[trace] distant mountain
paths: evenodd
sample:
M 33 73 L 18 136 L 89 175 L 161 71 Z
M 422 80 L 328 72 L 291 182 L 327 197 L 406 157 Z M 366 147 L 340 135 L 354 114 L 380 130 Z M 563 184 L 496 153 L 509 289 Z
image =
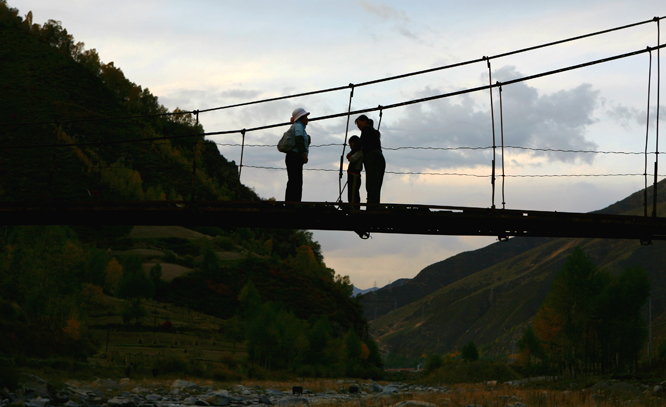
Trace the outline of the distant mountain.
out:
M 536 313 L 550 287 L 554 274 L 559 271 L 573 248 L 579 246 L 600 266 L 617 273 L 629 266 L 640 265 L 652 276 L 653 294 L 652 312 L 655 316 L 663 313 L 666 297 L 666 276 L 662 271 L 666 258 L 666 242 L 657 242 L 645 247 L 635 240 L 599 239 L 514 238 L 506 242 L 498 242 L 474 251 L 462 253 L 424 268 L 418 275 L 400 287 L 375 291 L 361 297 L 366 318 L 373 320 L 377 312 L 377 318 L 371 322 L 371 331 L 384 350 L 411 355 L 457 350 L 472 339 L 477 345 L 488 345 L 492 352 L 513 353 L 516 341 L 522 334 L 524 328 Z M 613 214 L 643 215 L 643 192 L 640 191 L 598 212 Z M 666 180 L 658 183 L 659 213 L 666 211 Z M 647 202 L 652 202 L 651 187 Z
M 374 291 L 379 289 L 376 287 L 372 287 L 368 289 L 360 289 L 354 286 L 353 289 L 353 296 L 358 296 Z
M 386 289 L 394 287 L 397 287 L 402 285 L 409 281 L 409 279 L 407 278 L 403 278 L 395 281 L 385 286 L 380 288 L 376 287 L 372 287 L 368 289 L 359 289 L 355 287 L 353 289 L 353 295 L 356 296 L 363 295 L 382 289 Z

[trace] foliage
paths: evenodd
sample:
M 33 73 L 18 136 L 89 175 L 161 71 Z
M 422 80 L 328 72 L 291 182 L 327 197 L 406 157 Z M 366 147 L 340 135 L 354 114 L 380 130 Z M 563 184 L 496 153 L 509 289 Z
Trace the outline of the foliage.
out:
M 431 372 L 441 367 L 444 363 L 444 359 L 441 355 L 437 354 L 433 354 L 428 357 L 425 367 L 426 374 Z
M 448 384 L 465 383 L 481 383 L 492 380 L 497 380 L 499 383 L 522 378 L 510 366 L 505 363 L 480 360 L 470 362 L 449 360 L 444 362 L 443 366 L 428 373 L 423 377 L 422 382 L 426 383 L 439 384 L 444 383 Z
M 17 368 L 13 364 L 13 363 L 6 359 L 0 359 L 0 388 L 4 388 L 10 390 L 8 391 L 13 391 L 17 389 L 19 385 L 19 372 Z
M 542 346 L 534 331 L 533 327 L 530 325 L 525 330 L 522 337 L 518 342 L 519 355 L 518 360 L 523 366 L 527 366 L 528 370 L 535 361 L 540 361 L 545 364 L 547 362 L 547 358 Z
M 479 353 L 477 348 L 473 341 L 471 341 L 464 345 L 461 351 L 461 358 L 466 361 L 471 362 L 475 361 L 479 359 Z
M 600 368 L 604 371 L 614 371 L 637 365 L 639 353 L 647 337 L 646 324 L 641 314 L 650 292 L 650 279 L 646 272 L 639 268 L 628 268 L 616 277 L 604 270 L 596 267 L 591 260 L 580 248 L 575 248 L 561 271 L 556 275 L 551 289 L 534 319 L 534 332 L 543 347 L 543 353 L 539 355 L 533 351 L 541 352 L 533 346 L 532 354 L 541 360 L 548 359 L 562 370 L 570 373 Z M 529 347 L 525 341 L 525 350 Z
M 380 366 L 381 360 L 376 344 L 367 337 L 367 325 L 357 299 L 351 298 L 352 286 L 348 277 L 338 276 L 325 265 L 320 245 L 304 230 L 261 230 L 208 228 L 214 239 L 206 246 L 183 239 L 163 239 L 153 243 L 166 253 L 162 261 L 195 267 L 194 272 L 168 283 L 161 280 L 161 265 L 156 265 L 147 275 L 139 258 L 127 257 L 112 251 L 132 249 L 135 242 L 128 237 L 131 226 L 88 227 L 5 227 L 0 255 L 0 311 L 7 323 L 36 324 L 62 340 L 62 349 L 79 346 L 79 357 L 87 351 L 86 313 L 105 310 L 104 293 L 126 299 L 123 320 L 140 322 L 144 314 L 142 299 L 156 295 L 158 299 L 227 318 L 239 315 L 228 327 L 235 343 L 246 339 L 253 342 L 257 365 L 293 369 L 308 362 L 329 372 L 345 373 L 345 334 L 352 329 L 362 340 L 357 361 L 362 366 Z M 23 18 L 4 1 L 0 0 L 0 75 L 7 80 L 0 98 L 0 123 L 32 122 L 41 124 L 21 126 L 8 124 L 3 135 L 4 144 L 38 145 L 69 144 L 40 153 L 22 149 L 0 157 L 0 199 L 5 201 L 62 202 L 78 201 L 215 199 L 259 200 L 256 194 L 238 181 L 238 167 L 220 155 L 216 145 L 200 136 L 204 130 L 193 115 L 176 108 L 171 116 L 150 91 L 130 81 L 114 62 L 103 62 L 95 49 L 87 50 L 58 21 L 50 20 L 41 26 L 33 23 L 31 12 Z M 240 292 L 249 281 L 255 281 L 256 294 L 267 301 L 254 304 L 261 313 L 241 312 Z M 218 250 L 250 253 L 244 260 L 231 262 L 218 259 Z M 260 332 L 264 329 L 280 341 L 276 347 L 257 337 L 251 339 L 247 332 Z M 122 121 L 89 120 L 130 115 L 151 115 Z M 2 337 L 22 352 L 21 337 Z M 312 337 L 321 339 L 319 350 L 309 350 Z M 146 139 L 128 147 L 123 140 Z
M 354 329 L 350 329 L 343 335 L 336 335 L 326 315 L 311 318 L 310 323 L 299 318 L 291 312 L 276 304 L 262 301 L 259 293 L 251 280 L 242 288 L 239 298 L 241 304 L 239 317 L 230 318 L 225 326 L 235 341 L 240 339 L 240 335 L 235 331 L 242 327 L 246 341 L 249 360 L 252 364 L 259 366 L 254 374 L 259 374 L 263 370 L 285 370 L 294 371 L 301 375 L 326 376 L 345 374 L 349 376 L 380 378 L 381 361 L 376 344 L 372 340 L 362 341 Z

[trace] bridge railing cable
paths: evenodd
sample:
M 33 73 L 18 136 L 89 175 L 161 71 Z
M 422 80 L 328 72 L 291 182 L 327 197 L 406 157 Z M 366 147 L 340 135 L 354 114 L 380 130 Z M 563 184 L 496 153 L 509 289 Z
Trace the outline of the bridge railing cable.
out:
M 612 61 L 638 55 L 665 47 L 665 44 L 657 46 L 604 58 L 531 75 L 493 84 L 486 85 L 405 101 L 393 104 L 357 110 L 310 118 L 310 122 L 326 120 L 360 114 L 412 105 L 487 90 L 557 74 L 569 71 Z M 147 137 L 143 138 L 76 143 L 77 146 L 94 145 L 105 145 L 140 142 L 180 139 L 198 137 L 208 137 L 220 135 L 241 134 L 245 132 L 252 132 L 286 126 L 292 124 L 288 122 L 281 122 L 272 124 L 244 129 L 238 129 L 173 136 Z M 46 147 L 54 147 L 53 143 L 46 145 L 0 145 L 0 149 L 22 149 Z M 71 146 L 71 144 L 57 144 L 61 147 Z
M 62 118 L 59 123 L 78 123 L 98 121 L 149 118 L 199 113 L 204 113 L 283 100 L 339 91 L 355 87 L 362 87 L 435 72 L 482 62 L 506 57 L 566 43 L 635 27 L 654 22 L 659 25 L 659 21 L 666 18 L 665 16 L 647 20 L 577 36 L 502 53 L 491 56 L 474 59 L 452 64 L 407 73 L 348 85 L 329 88 L 270 98 L 210 108 L 189 111 L 169 112 L 164 112 L 149 114 L 91 118 L 67 120 Z M 51 124 L 55 121 L 36 121 L 38 122 L 0 123 L 0 126 L 35 124 Z
M 490 106 L 492 129 L 492 147 L 425 147 L 409 146 L 388 148 L 384 150 L 420 149 L 441 150 L 477 150 L 492 149 L 492 169 L 490 179 L 492 186 L 492 207 L 495 208 L 495 173 L 496 151 L 493 91 L 496 87 L 500 93 L 500 113 L 502 104 L 501 94 L 503 86 L 531 80 L 634 56 L 648 52 L 652 62 L 652 51 L 656 50 L 658 54 L 663 46 L 660 42 L 659 25 L 660 18 L 656 17 L 651 20 L 543 45 L 472 61 L 377 80 L 355 85 L 351 84 L 333 90 L 351 89 L 348 111 L 324 116 L 309 118 L 312 122 L 337 118 L 346 116 L 348 129 L 350 115 L 360 114 L 397 108 L 487 90 L 490 94 Z M 657 24 L 657 46 L 564 67 L 493 84 L 492 80 L 491 59 L 587 37 L 647 23 L 655 20 Z M 355 87 L 368 85 L 448 68 L 482 61 L 486 61 L 489 73 L 489 81 L 488 85 L 454 91 L 377 107 L 350 110 Z M 239 179 L 243 166 L 243 153 L 245 147 L 264 147 L 264 145 L 245 145 L 245 133 L 271 129 L 291 124 L 289 123 L 275 123 L 256 127 L 210 132 L 204 132 L 175 136 L 150 137 L 120 140 L 89 142 L 64 142 L 58 138 L 55 143 L 44 145 L 28 145 L 0 146 L 4 150 L 36 148 L 48 147 L 54 150 L 64 147 L 80 147 L 152 142 L 157 143 L 169 140 L 195 138 L 194 146 L 192 200 L 195 195 L 197 140 L 207 136 L 227 135 L 240 133 L 242 137 L 240 165 L 238 169 Z M 228 107 L 221 107 L 190 112 L 183 111 L 135 116 L 111 117 L 56 122 L 56 129 L 62 129 L 62 123 L 70 123 L 103 120 L 131 119 L 145 117 L 154 117 L 172 115 L 195 114 L 198 127 L 200 113 L 223 109 Z M 502 157 L 504 161 L 504 148 L 547 152 L 614 154 L 648 154 L 647 150 L 648 142 L 646 133 L 646 149 L 643 153 L 584 150 L 571 150 L 514 146 L 504 146 L 503 127 L 502 121 Z M 647 166 L 643 174 L 562 174 L 558 175 L 540 174 L 531 175 L 525 174 L 508 175 L 504 173 L 504 162 L 502 162 L 502 196 L 504 208 L 504 177 L 590 177 L 647 175 Z M 486 178 L 487 175 L 440 172 L 390 172 L 386 174 L 409 175 L 450 175 Z M 655 152 L 654 177 L 656 190 L 658 166 L 659 107 L 657 111 L 657 130 Z M 343 144 L 335 143 L 320 145 L 314 147 L 342 146 L 344 155 L 347 133 Z M 660 81 L 658 56 L 657 106 L 659 106 L 659 87 Z M 246 168 L 269 169 L 284 169 L 280 168 L 245 165 Z M 309 168 L 308 171 L 336 171 L 336 170 Z M 306 94 L 313 94 L 333 91 L 329 89 Z M 264 100 L 234 106 L 261 103 L 268 101 Z M 656 216 L 656 193 L 654 203 L 653 216 Z M 298 95 L 269 99 L 275 100 L 294 97 Z M 342 171 L 342 155 L 339 172 L 341 178 Z M 649 109 L 649 91 L 648 93 L 648 111 Z M 40 122 L 44 124 L 53 122 Z

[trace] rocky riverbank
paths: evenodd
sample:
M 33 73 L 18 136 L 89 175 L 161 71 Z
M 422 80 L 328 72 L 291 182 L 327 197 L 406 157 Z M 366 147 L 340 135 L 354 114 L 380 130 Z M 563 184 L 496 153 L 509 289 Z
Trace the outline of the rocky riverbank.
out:
M 655 385 L 600 381 L 593 386 L 579 389 L 577 383 L 570 383 L 570 390 L 552 390 L 524 387 L 528 382 L 498 384 L 494 382 L 475 384 L 444 386 L 411 385 L 400 383 L 382 384 L 370 381 L 364 382 L 349 380 L 296 381 L 298 384 L 248 384 L 244 385 L 210 381 L 197 383 L 185 380 L 151 381 L 96 379 L 88 382 L 68 381 L 57 390 L 52 385 L 36 376 L 23 375 L 22 385 L 14 393 L 0 388 L 0 407 L 155 407 L 214 406 L 232 407 L 253 406 L 299 407 L 303 406 L 338 407 L 477 407 L 485 406 L 514 407 L 539 406 L 543 407 L 576 406 L 602 407 L 635 406 L 666 406 L 666 382 Z M 533 378 L 528 383 L 540 381 Z
M 383 385 L 374 382 L 360 383 L 353 381 L 337 381 L 332 388 L 317 392 L 301 386 L 296 386 L 289 389 L 266 388 L 259 386 L 246 387 L 242 385 L 234 385 L 229 389 L 213 386 L 201 385 L 185 380 L 175 380 L 170 383 L 146 383 L 138 384 L 129 379 L 122 379 L 118 381 L 106 379 L 96 379 L 89 383 L 70 381 L 66 382 L 64 388 L 58 391 L 49 383 L 35 376 L 27 375 L 21 390 L 14 393 L 0 390 L 1 407 L 167 407 L 190 406 L 271 406 L 290 407 L 320 404 L 339 404 L 347 401 L 377 398 L 390 398 L 404 394 L 423 393 L 449 393 L 448 387 L 411 385 L 398 383 Z

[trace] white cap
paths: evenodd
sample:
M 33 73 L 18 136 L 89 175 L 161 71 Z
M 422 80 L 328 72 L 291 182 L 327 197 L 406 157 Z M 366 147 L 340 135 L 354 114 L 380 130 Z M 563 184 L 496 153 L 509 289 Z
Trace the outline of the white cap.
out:
M 298 108 L 293 111 L 291 120 L 292 122 L 296 122 L 299 119 L 304 116 L 308 116 L 310 113 L 311 112 L 307 112 L 305 109 L 301 108 Z

